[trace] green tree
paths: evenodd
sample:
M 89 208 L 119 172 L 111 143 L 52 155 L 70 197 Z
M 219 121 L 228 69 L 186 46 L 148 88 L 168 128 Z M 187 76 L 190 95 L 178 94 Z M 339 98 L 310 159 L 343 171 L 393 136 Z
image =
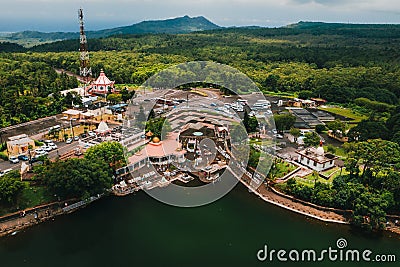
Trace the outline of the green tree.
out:
M 393 196 L 390 192 L 385 192 L 382 194 L 376 194 L 369 192 L 365 192 L 360 195 L 355 201 L 354 210 L 354 220 L 355 224 L 364 227 L 368 229 L 385 229 L 386 225 L 386 211 L 390 206 L 393 202 Z
M 125 86 L 125 88 L 121 90 L 121 95 L 122 101 L 126 103 L 127 102 L 135 95 L 135 91 L 133 90 L 128 90 Z
M 123 146 L 118 142 L 112 141 L 114 142 L 104 142 L 97 145 L 91 147 L 86 151 L 85 155 L 85 159 L 89 160 L 102 160 L 108 166 L 115 170 L 125 165 L 126 163 Z
M 390 134 L 384 123 L 380 121 L 371 121 L 363 120 L 355 127 L 349 130 L 348 135 L 350 140 L 353 141 L 365 141 L 371 139 L 388 139 Z
M 14 171 L 9 173 L 8 173 L 3 176 L 0 177 L 0 205 L 3 206 L 15 205 L 22 192 L 25 187 L 24 183 L 20 181 L 20 175 L 18 171 Z
M 353 144 L 348 149 L 349 151 L 347 161 L 347 165 L 352 175 L 360 173 L 357 169 L 362 165 L 362 171 L 359 178 L 363 184 L 373 186 L 380 189 L 382 185 L 379 178 L 380 176 L 387 177 L 390 172 L 400 163 L 400 146 L 396 143 L 379 139 L 373 139 L 375 140 L 370 140 Z
M 245 110 L 243 120 L 243 124 L 245 127 L 248 133 L 251 133 L 256 131 L 258 126 L 258 122 L 255 116 L 251 117 L 248 114 L 247 110 Z
M 43 182 L 51 193 L 56 195 L 63 199 L 72 198 L 78 198 L 85 199 L 91 196 L 103 193 L 112 186 L 112 171 L 102 160 L 94 159 L 71 159 L 64 161 L 57 161 L 49 165 L 42 171 L 38 175 L 38 179 Z
M 122 102 L 122 95 L 120 94 L 108 94 L 107 97 L 107 101 L 108 101 L 112 104 L 117 104 L 121 102 Z
M 317 146 L 320 142 L 320 136 L 315 132 L 309 132 L 305 134 L 305 138 L 303 140 L 306 147 L 315 146 Z
M 344 122 L 340 120 L 334 120 L 336 121 L 328 122 L 326 124 L 327 128 L 332 131 L 335 136 L 338 136 L 338 134 L 339 132 L 341 136 L 338 137 L 345 136 L 346 132 L 348 128 L 348 125 Z
M 315 131 L 319 134 L 321 134 L 324 130 L 325 132 L 326 128 L 325 125 L 321 124 L 317 125 L 316 124 Z
M 152 135 L 158 137 L 162 140 L 165 139 L 166 135 L 172 130 L 172 128 L 168 120 L 164 117 L 160 117 L 158 118 L 152 119 L 146 122 L 146 131 L 150 131 L 154 134 Z
M 292 128 L 294 127 L 290 128 L 290 134 L 294 137 L 294 141 L 297 142 L 298 137 L 302 134 L 301 133 L 300 129 L 296 128 Z
M 236 123 L 232 123 L 229 127 L 231 138 L 233 143 L 242 143 L 246 141 L 248 137 L 246 130 L 243 126 L 242 124 Z
M 288 130 L 293 127 L 294 124 L 296 120 L 296 117 L 290 114 L 276 114 L 278 115 L 274 115 L 275 124 L 276 128 L 279 132 L 284 132 L 282 131 Z

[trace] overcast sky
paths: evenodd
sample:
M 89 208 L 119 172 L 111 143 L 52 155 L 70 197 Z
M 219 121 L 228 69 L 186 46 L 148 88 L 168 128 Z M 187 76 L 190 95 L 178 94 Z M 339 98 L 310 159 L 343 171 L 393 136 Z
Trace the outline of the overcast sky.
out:
M 255 25 L 272 27 L 285 25 L 303 20 L 304 21 L 344 22 L 359 23 L 400 23 L 400 0 L 394 0 L 250 0 L 0 0 L 0 31 L 38 30 L 43 31 L 78 31 L 77 11 L 80 7 L 84 8 L 87 31 L 133 24 L 145 20 L 153 20 L 169 18 L 186 15 L 193 16 L 202 15 L 221 26 L 232 26 Z

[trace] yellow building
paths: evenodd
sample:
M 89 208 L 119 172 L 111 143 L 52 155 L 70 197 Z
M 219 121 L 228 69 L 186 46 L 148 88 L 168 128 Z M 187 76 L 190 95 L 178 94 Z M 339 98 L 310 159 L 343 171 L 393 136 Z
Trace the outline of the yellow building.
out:
M 81 116 L 81 114 L 84 112 L 77 110 L 70 109 L 68 110 L 63 112 L 62 114 L 64 115 L 64 119 L 69 120 L 79 120 Z
M 16 156 L 20 154 L 26 154 L 28 151 L 30 145 L 33 150 L 35 147 L 35 142 L 25 134 L 22 134 L 17 136 L 9 137 L 7 143 L 7 150 L 9 155 L 12 156 Z

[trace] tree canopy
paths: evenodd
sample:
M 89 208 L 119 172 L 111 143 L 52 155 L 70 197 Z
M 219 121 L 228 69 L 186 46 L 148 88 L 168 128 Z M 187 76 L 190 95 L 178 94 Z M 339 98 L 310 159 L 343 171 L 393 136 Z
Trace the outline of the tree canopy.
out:
M 280 132 L 287 131 L 285 130 L 290 130 L 293 126 L 296 120 L 296 117 L 291 114 L 275 114 L 274 117 L 276 129 Z
M 124 147 L 118 142 L 114 141 L 112 142 L 103 142 L 97 145 L 91 147 L 87 150 L 85 154 L 85 158 L 89 161 L 95 161 L 100 160 L 107 166 L 115 170 L 119 168 L 124 165 L 125 165 L 126 161 L 124 153 Z
M 104 163 L 104 161 L 95 159 L 96 160 L 90 159 L 69 159 L 65 161 L 57 161 L 48 165 L 38 176 L 48 188 L 49 191 L 63 199 L 72 198 L 78 198 L 85 199 L 91 196 L 103 193 L 112 186 L 113 179 L 112 172 L 109 166 Z

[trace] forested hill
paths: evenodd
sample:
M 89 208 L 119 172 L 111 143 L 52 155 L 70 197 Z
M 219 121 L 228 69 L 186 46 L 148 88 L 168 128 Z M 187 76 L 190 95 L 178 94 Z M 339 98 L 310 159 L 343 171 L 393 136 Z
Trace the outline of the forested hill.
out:
M 27 49 L 20 45 L 14 43 L 6 42 L 0 42 L 0 53 L 1 51 L 10 52 L 23 52 L 27 51 Z
M 145 21 L 127 26 L 95 31 L 87 31 L 88 38 L 101 38 L 121 34 L 139 34 L 152 33 L 156 34 L 161 33 L 168 33 L 172 34 L 183 33 L 187 33 L 196 31 L 213 30 L 221 27 L 213 23 L 202 16 L 196 17 L 183 16 L 171 19 L 161 20 Z M 50 33 L 34 31 L 23 31 L 21 32 L 13 33 L 1 36 L 0 41 L 14 42 L 29 47 L 35 44 L 39 44 L 63 40 L 74 39 L 79 38 L 79 32 L 48 32 Z
M 323 27 L 317 26 L 321 23 L 310 23 L 316 27 L 300 27 L 268 28 L 231 28 L 176 35 L 169 34 L 121 35 L 98 39 L 88 39 L 89 51 L 116 51 L 128 50 L 138 52 L 182 55 L 201 60 L 213 60 L 221 62 L 228 62 L 223 59 L 236 53 L 242 55 L 246 61 L 250 60 L 267 62 L 274 61 L 296 61 L 316 64 L 318 68 L 325 67 L 331 67 L 339 64 L 354 66 L 366 65 L 371 63 L 380 65 L 389 64 L 398 64 L 400 57 L 400 25 L 355 25 L 346 29 L 343 24 L 328 24 Z M 79 40 L 67 40 L 38 46 L 31 48 L 32 51 L 41 52 L 56 52 L 77 51 L 79 47 Z M 335 31 L 331 28 L 336 25 Z
M 400 102 L 400 25 L 325 25 L 313 24 L 315 27 L 293 26 L 273 29 L 263 28 L 228 28 L 183 34 L 123 34 L 105 38 L 89 39 L 90 62 L 95 78 L 102 68 L 112 80 L 119 84 L 140 85 L 155 73 L 172 65 L 192 61 L 212 61 L 226 64 L 238 69 L 250 77 L 262 91 L 294 95 L 301 98 L 320 97 L 332 102 L 378 110 L 386 118 Z M 2 88 L 0 98 L 4 100 L 0 105 L 0 125 L 22 122 L 41 114 L 51 115 L 58 110 L 49 107 L 49 103 L 43 100 L 46 96 L 76 85 L 65 77 L 56 75 L 53 68 L 63 69 L 79 73 L 79 39 L 46 44 L 29 49 L 26 53 L 0 53 L 0 78 Z M 37 105 L 39 109 L 34 112 L 25 108 L 28 103 L 32 103 L 31 96 L 41 103 Z M 2 44 L 3 47 L 11 52 L 18 52 L 21 47 L 11 44 Z M 59 107 L 71 102 L 61 99 L 57 102 Z
M 172 34 L 183 33 L 187 33 L 196 31 L 213 30 L 221 27 L 213 23 L 202 16 L 192 18 L 188 16 L 183 16 L 185 17 L 180 17 L 171 19 L 161 20 L 145 21 L 129 26 L 121 27 L 110 29 L 105 30 L 95 31 L 88 32 L 88 38 L 99 38 L 113 35 L 124 34 L 132 34 L 155 33 L 153 34 L 162 33 L 168 33 Z

